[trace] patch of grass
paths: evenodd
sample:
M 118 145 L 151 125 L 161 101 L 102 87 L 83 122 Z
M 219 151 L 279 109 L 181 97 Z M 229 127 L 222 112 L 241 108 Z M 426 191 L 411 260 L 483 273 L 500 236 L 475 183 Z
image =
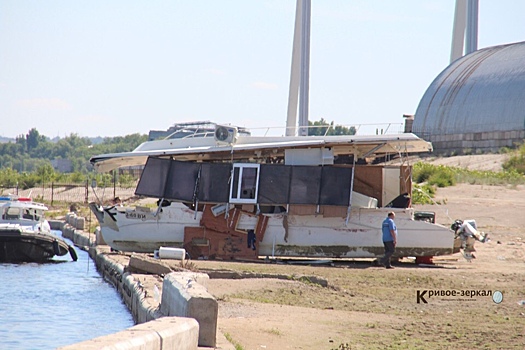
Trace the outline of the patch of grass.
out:
M 283 336 L 283 334 L 280 330 L 276 328 L 272 328 L 272 329 L 263 330 L 263 332 L 274 335 L 279 336 Z
M 463 183 L 489 185 L 516 185 L 525 183 L 525 178 L 522 173 L 525 173 L 525 147 L 521 158 L 510 164 L 506 162 L 503 167 L 506 171 L 492 171 L 470 170 L 464 168 L 439 165 L 438 166 L 423 162 L 418 162 L 413 165 L 413 178 L 414 184 L 420 184 L 420 186 L 430 185 L 440 187 L 454 186 L 457 183 Z
M 457 180 L 455 174 L 451 171 L 440 171 L 437 173 L 433 174 L 429 177 L 427 181 L 429 185 L 434 185 L 441 188 L 446 187 L 453 186 L 456 184 Z
M 55 219 L 65 217 L 68 212 L 69 214 L 69 210 L 64 208 L 65 209 L 52 210 L 48 211 L 45 216 L 46 216 L 47 219 Z
M 227 340 L 234 346 L 236 350 L 244 350 L 244 347 L 234 340 L 233 340 L 232 336 L 228 333 L 225 333 L 224 335 Z
M 514 152 L 512 152 L 510 158 L 503 164 L 502 168 L 508 171 L 512 171 L 513 170 L 521 174 L 525 174 L 525 144 L 524 144 Z
M 192 261 L 188 259 L 185 259 L 180 261 L 180 267 L 191 271 L 198 271 L 198 269 L 193 261 Z
M 437 203 L 433 200 L 436 192 L 436 187 L 428 184 L 418 184 L 414 183 L 413 185 L 412 196 L 411 201 L 412 199 L 412 204 L 433 204 Z

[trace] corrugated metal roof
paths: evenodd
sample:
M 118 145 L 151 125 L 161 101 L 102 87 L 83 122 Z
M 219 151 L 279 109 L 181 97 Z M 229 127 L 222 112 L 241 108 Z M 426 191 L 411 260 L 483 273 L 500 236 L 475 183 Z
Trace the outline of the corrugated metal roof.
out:
M 525 130 L 525 42 L 490 47 L 476 51 L 455 61 L 439 74 L 426 91 L 420 102 L 416 112 L 412 131 L 417 134 L 424 137 L 428 135 L 520 130 Z

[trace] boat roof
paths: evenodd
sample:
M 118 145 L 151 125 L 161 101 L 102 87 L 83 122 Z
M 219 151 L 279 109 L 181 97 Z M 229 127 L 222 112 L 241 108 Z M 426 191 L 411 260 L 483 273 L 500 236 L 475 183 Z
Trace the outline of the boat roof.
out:
M 30 198 L 26 197 L 10 196 L 0 196 L 0 207 L 12 207 L 27 208 L 39 210 L 44 210 L 42 211 L 49 210 L 47 206 L 41 203 L 35 202 Z
M 98 172 L 107 172 L 120 167 L 142 165 L 146 163 L 148 157 L 162 157 L 185 161 L 211 161 L 245 159 L 264 159 L 262 158 L 283 156 L 286 149 L 330 148 L 335 156 L 346 155 L 352 155 L 358 158 L 376 158 L 391 154 L 423 153 L 432 151 L 432 144 L 411 133 L 403 133 L 401 134 L 369 135 L 319 136 L 301 136 L 259 137 L 255 136 L 239 137 L 231 144 L 219 143 L 213 137 L 198 138 L 161 140 L 145 142 L 130 152 L 115 153 L 93 156 L 90 161 Z

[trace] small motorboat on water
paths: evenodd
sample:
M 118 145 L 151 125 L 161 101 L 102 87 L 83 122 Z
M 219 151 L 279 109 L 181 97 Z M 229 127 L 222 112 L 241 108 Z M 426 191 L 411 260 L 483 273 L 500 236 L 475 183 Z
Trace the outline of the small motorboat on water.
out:
M 44 262 L 56 256 L 62 256 L 68 253 L 75 262 L 77 258 L 76 250 L 60 237 L 52 233 L 49 222 L 44 218 L 44 214 L 48 209 L 43 203 L 34 202 L 31 198 L 14 196 L 5 196 L 0 198 L 0 262 Z
M 30 197 L 21 197 L 13 195 L 0 197 L 0 224 L 6 223 L 9 224 L 18 224 L 21 226 L 32 229 L 39 232 L 51 233 L 51 228 L 48 221 L 45 218 L 45 213 L 48 209 L 43 203 L 34 202 Z
M 36 231 L 28 227 L 22 226 L 19 224 L 10 224 L 2 223 L 0 226 L 0 262 L 44 262 L 56 256 L 62 256 L 69 253 L 74 261 L 78 259 L 74 247 L 70 246 L 61 238 L 51 233 L 42 232 Z

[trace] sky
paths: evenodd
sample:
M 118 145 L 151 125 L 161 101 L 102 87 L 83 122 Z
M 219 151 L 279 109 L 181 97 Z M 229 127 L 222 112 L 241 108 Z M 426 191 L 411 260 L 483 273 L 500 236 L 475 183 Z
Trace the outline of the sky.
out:
M 40 134 L 52 138 L 75 134 L 81 137 L 120 136 L 137 133 L 146 134 L 151 130 L 165 130 L 175 123 L 203 120 L 248 127 L 255 135 L 266 132 L 266 127 L 275 127 L 268 134 L 282 133 L 286 122 L 296 0 L 98 0 L 82 1 L 60 0 L 0 0 L 0 136 L 15 137 L 36 128 Z M 324 119 L 339 125 L 381 125 L 399 129 L 405 114 L 414 114 L 422 96 L 435 77 L 449 65 L 455 0 L 312 0 L 311 17 L 309 120 L 314 121 Z M 479 48 L 525 40 L 525 0 L 479 0 Z

